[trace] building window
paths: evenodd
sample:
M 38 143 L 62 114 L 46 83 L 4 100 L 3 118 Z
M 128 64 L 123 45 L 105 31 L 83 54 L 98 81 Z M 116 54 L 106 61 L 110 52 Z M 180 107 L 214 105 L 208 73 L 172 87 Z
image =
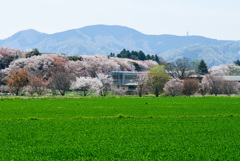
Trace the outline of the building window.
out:
M 129 86 L 128 89 L 131 90 L 135 90 L 136 88 L 136 86 Z

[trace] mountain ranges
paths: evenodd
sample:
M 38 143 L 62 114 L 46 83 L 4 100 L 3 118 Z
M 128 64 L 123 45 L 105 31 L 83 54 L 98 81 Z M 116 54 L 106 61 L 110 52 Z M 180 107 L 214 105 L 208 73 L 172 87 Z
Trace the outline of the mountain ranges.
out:
M 121 50 L 125 49 L 127 50 L 142 51 L 146 54 L 157 55 L 162 57 L 169 62 L 181 57 L 186 57 L 192 60 L 200 59 L 204 59 L 209 66 L 230 63 L 240 58 L 240 41 L 220 40 L 213 39 L 200 36 L 187 36 L 165 35 L 147 35 L 133 29 L 127 27 L 114 25 L 115 26 L 105 25 L 94 25 L 52 34 L 42 33 L 32 29 L 21 31 L 6 39 L 0 40 L 0 46 L 6 46 L 12 48 L 18 48 L 24 50 L 36 48 L 41 52 L 46 53 L 56 53 L 70 55 L 108 55 L 112 52 L 118 54 Z

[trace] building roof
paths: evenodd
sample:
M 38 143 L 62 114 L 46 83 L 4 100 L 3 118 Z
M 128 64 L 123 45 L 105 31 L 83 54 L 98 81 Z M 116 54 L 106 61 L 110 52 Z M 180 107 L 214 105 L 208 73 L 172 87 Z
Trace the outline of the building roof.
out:
M 147 72 L 143 72 L 129 71 L 113 71 L 111 72 L 112 76 L 114 74 L 143 74 Z
M 132 83 L 127 83 L 123 85 L 130 86 L 137 86 L 137 83 L 131 82 Z
M 240 76 L 222 76 L 222 77 L 224 80 L 235 81 L 240 81 Z

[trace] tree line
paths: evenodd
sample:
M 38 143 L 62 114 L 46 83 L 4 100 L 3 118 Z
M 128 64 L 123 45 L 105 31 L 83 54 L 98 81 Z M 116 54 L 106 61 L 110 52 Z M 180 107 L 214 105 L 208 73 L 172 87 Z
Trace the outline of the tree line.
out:
M 124 49 L 118 54 L 116 56 L 115 54 L 111 52 L 108 56 L 111 57 L 126 58 L 132 59 L 135 60 L 152 60 L 157 62 L 160 63 L 160 60 L 158 56 L 156 55 L 152 55 L 146 54 L 142 51 L 141 50 L 139 51 L 133 51 L 129 52 L 131 51 Z
M 76 76 L 67 65 L 65 60 L 58 57 L 54 57 L 55 61 L 53 66 L 49 68 L 45 75 L 38 75 L 35 73 L 29 73 L 29 69 L 24 67 L 12 70 L 6 82 L 9 91 L 17 96 L 24 91 L 31 95 L 37 94 L 38 95 L 43 95 L 48 91 L 54 95 L 58 94 L 65 95 L 68 90 L 74 91 L 83 96 L 94 94 L 105 96 L 110 93 L 124 95 L 129 91 L 124 86 L 116 89 L 113 88 L 113 81 L 112 77 L 106 74 L 98 73 L 96 77 L 82 76 Z M 204 78 L 200 77 L 194 77 L 190 67 L 190 63 L 185 59 L 181 58 L 169 64 L 168 67 L 163 65 L 157 65 L 151 68 L 147 71 L 143 73 L 139 73 L 135 81 L 137 88 L 131 91 L 140 96 L 152 93 L 157 97 L 164 93 L 169 96 L 185 95 L 188 96 L 198 93 L 203 96 L 207 94 L 215 94 L 213 95 L 224 94 L 229 95 L 238 93 L 239 89 L 239 83 L 232 81 L 226 81 L 221 77 L 210 74 L 206 74 Z
M 2 91 L 5 93 L 10 92 L 16 95 L 22 94 L 26 92 L 31 95 L 35 94 L 40 95 L 45 94 L 48 90 L 48 93 L 65 95 L 67 90 L 78 90 L 70 86 L 72 82 L 78 80 L 77 78 L 81 78 L 81 80 L 85 80 L 82 78 L 89 78 L 93 79 L 101 74 L 108 76 L 113 71 L 121 70 L 128 71 L 139 71 L 137 70 L 145 71 L 154 66 L 158 64 L 153 61 L 140 61 L 128 59 L 114 58 L 109 58 L 105 56 L 68 56 L 60 54 L 36 54 L 38 55 L 31 54 L 31 56 L 17 59 L 11 62 L 7 68 L 0 70 L 0 92 Z M 100 84 L 104 85 L 100 87 L 105 89 L 105 85 L 104 79 Z M 106 91 L 104 90 L 100 90 L 101 95 L 105 95 Z M 90 88 L 91 90 L 94 88 Z
M 164 94 L 170 96 L 183 95 L 190 96 L 197 93 L 203 96 L 207 94 L 216 96 L 220 94 L 224 94 L 229 96 L 232 94 L 239 94 L 240 84 L 236 81 L 231 81 L 225 80 L 220 76 L 209 74 L 206 70 L 207 66 L 203 60 L 198 63 L 197 68 L 195 68 L 189 60 L 185 58 L 180 58 L 172 62 L 165 65 L 159 65 L 151 68 L 147 74 L 143 75 L 139 75 L 137 80 L 137 89 L 136 91 L 140 97 L 144 94 L 151 92 L 157 97 L 161 94 Z M 194 69 L 197 69 L 196 72 Z M 195 75 L 200 74 L 202 75 Z
M 65 95 L 68 90 L 76 91 L 76 92 L 85 96 L 92 93 L 96 93 L 104 96 L 109 93 L 120 94 L 124 94 L 128 91 L 122 88 L 116 89 L 112 89 L 112 80 L 108 77 L 112 71 L 143 71 L 148 74 L 140 75 L 137 81 L 137 88 L 134 92 L 140 96 L 151 93 L 156 95 L 157 97 L 164 92 L 169 95 L 173 96 L 181 93 L 189 96 L 197 92 L 210 94 L 228 94 L 236 93 L 237 85 L 236 83 L 223 80 L 217 81 L 212 85 L 210 87 L 210 83 L 220 79 L 212 73 L 225 70 L 230 73 L 233 73 L 239 67 L 232 65 L 223 65 L 211 71 L 208 67 L 204 60 L 196 61 L 191 61 L 186 58 L 179 58 L 172 62 L 161 62 L 160 66 L 155 61 L 149 60 L 139 60 L 143 52 L 133 52 L 135 57 L 130 57 L 134 59 L 116 57 L 113 55 L 109 57 L 103 56 L 71 56 L 52 54 L 44 55 L 36 49 L 25 54 L 18 54 L 19 57 L 12 61 L 7 66 L 0 70 L 0 85 L 8 85 L 5 90 L 18 95 L 25 91 L 31 95 L 35 94 L 42 95 L 48 91 L 54 94 L 58 94 Z M 192 75 L 206 75 L 205 77 L 209 76 L 209 82 L 203 79 L 205 83 L 199 84 L 196 78 L 193 78 Z M 0 53 L 0 64 L 4 59 L 5 55 Z M 7 54 L 13 56 L 17 53 L 12 51 L 12 54 Z M 123 53 L 131 53 L 127 52 L 124 48 Z M 210 71 L 212 75 L 207 75 Z M 220 86 L 215 87 L 216 83 Z M 7 52 L 0 50 L 2 53 Z

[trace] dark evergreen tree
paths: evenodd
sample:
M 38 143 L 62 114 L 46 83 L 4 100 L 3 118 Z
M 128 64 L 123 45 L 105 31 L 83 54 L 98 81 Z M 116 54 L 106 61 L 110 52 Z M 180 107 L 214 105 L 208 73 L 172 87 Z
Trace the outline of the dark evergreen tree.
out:
M 154 55 L 151 55 L 151 60 L 154 60 Z
M 38 49 L 33 49 L 32 51 L 26 54 L 26 58 L 34 56 L 42 55 L 43 54 L 39 52 Z
M 117 53 L 117 57 L 122 58 L 126 58 L 126 53 L 127 53 L 126 49 L 123 49 L 118 55 Z
M 138 55 L 138 59 L 141 60 L 145 60 L 146 58 L 145 54 L 141 51 L 139 51 Z
M 208 73 L 208 67 L 204 60 L 202 59 L 199 64 L 198 67 L 198 74 L 199 74 L 203 75 Z
M 109 56 L 107 57 L 115 57 L 115 54 L 111 52 Z
M 82 61 L 84 59 L 80 56 L 68 56 L 69 60 L 72 61 Z
M 240 66 L 240 60 L 239 59 L 235 61 L 234 60 L 234 64 Z
M 130 51 L 127 50 L 125 54 L 124 58 L 131 58 L 131 54 Z
M 151 60 L 151 56 L 148 54 L 147 53 L 146 60 Z
M 135 68 L 136 71 L 141 71 L 141 68 L 138 63 L 134 62 L 131 62 L 131 64 L 133 64 Z
M 155 54 L 154 59 L 155 61 L 159 63 L 159 61 L 160 61 L 158 56 L 156 55 Z
M 142 51 L 132 51 L 130 52 L 129 50 L 123 49 L 120 53 L 116 55 L 119 58 L 127 58 L 135 60 L 149 60 L 158 61 L 156 62 L 160 63 L 159 57 L 157 55 L 153 56 L 155 55 L 148 55 L 150 54 L 144 55 L 146 54 Z M 111 52 L 110 55 L 108 57 L 116 56 L 114 54 L 113 56 Z

